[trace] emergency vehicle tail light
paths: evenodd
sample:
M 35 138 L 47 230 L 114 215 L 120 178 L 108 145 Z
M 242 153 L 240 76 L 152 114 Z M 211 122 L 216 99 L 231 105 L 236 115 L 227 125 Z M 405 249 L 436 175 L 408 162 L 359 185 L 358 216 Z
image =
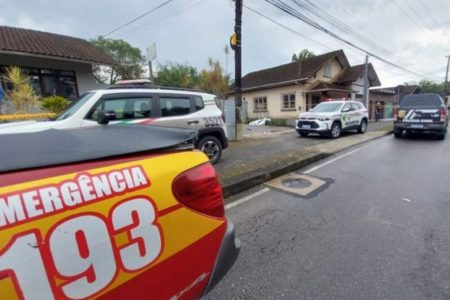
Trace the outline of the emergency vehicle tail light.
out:
M 206 163 L 185 172 L 176 177 L 172 185 L 172 190 L 175 197 L 178 201 L 187 207 L 204 214 L 215 217 L 224 217 L 224 206 L 221 187 L 213 167 L 210 163 Z
M 440 122 L 445 122 L 447 117 L 447 111 L 444 109 L 440 109 Z

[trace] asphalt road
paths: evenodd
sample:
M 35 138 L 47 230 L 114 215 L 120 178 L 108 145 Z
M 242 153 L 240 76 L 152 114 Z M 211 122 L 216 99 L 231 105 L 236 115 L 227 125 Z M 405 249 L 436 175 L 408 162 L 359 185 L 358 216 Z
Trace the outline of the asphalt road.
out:
M 420 137 L 398 140 L 391 135 L 352 149 L 317 164 L 318 168 L 307 174 L 327 182 L 324 186 L 305 197 L 262 186 L 237 197 L 241 199 L 250 195 L 251 199 L 227 210 L 227 214 L 235 224 L 243 246 L 240 255 L 233 269 L 205 299 L 450 299 L 450 134 L 445 141 Z M 260 195 L 252 197 L 251 193 L 262 190 Z M 301 174 L 314 166 L 296 172 Z

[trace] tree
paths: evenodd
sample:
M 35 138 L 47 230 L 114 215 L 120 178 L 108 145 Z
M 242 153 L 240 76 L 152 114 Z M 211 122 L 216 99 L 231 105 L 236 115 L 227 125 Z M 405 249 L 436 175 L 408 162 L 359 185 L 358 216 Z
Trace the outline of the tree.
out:
M 292 57 L 292 62 L 300 62 L 304 60 L 315 56 L 315 54 L 311 51 L 307 49 L 303 49 L 298 55 L 294 53 Z
M 218 60 L 214 60 L 211 58 L 208 59 L 209 70 L 202 70 L 200 74 L 199 83 L 199 88 L 207 92 L 214 94 L 219 97 L 225 97 L 229 90 L 229 86 L 230 82 L 228 75 L 224 75 L 223 69 Z
M 430 81 L 425 80 L 421 80 L 418 85 L 421 89 L 423 93 L 437 93 L 441 95 L 445 95 L 446 90 L 445 89 L 445 83 L 438 83 Z M 449 88 L 448 91 L 450 91 L 450 85 L 447 87 Z
M 191 66 L 185 64 L 171 63 L 166 63 L 168 64 L 158 66 L 158 70 L 157 74 L 154 79 L 156 85 L 187 88 L 193 88 L 197 86 L 199 79 L 199 77 L 197 69 Z
M 102 49 L 112 57 L 115 62 L 114 66 L 108 67 L 97 66 L 94 72 L 96 79 L 103 83 L 114 84 L 117 80 L 128 79 L 135 79 L 142 78 L 143 71 L 142 69 L 145 62 L 145 58 L 142 54 L 139 48 L 132 47 L 130 44 L 122 40 L 106 39 L 101 36 L 97 38 L 89 41 L 94 45 Z

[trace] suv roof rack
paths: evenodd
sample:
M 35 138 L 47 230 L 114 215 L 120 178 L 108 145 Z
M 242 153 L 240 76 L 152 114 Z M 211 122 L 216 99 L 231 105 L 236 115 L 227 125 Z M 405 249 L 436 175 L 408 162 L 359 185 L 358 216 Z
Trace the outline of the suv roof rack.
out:
M 107 88 L 108 89 L 153 89 L 170 90 L 198 92 L 202 93 L 206 93 L 207 92 L 201 90 L 195 89 L 186 88 L 176 87 L 159 86 L 148 84 L 128 84 L 130 85 L 125 84 L 121 84 L 119 85 L 114 85 Z

